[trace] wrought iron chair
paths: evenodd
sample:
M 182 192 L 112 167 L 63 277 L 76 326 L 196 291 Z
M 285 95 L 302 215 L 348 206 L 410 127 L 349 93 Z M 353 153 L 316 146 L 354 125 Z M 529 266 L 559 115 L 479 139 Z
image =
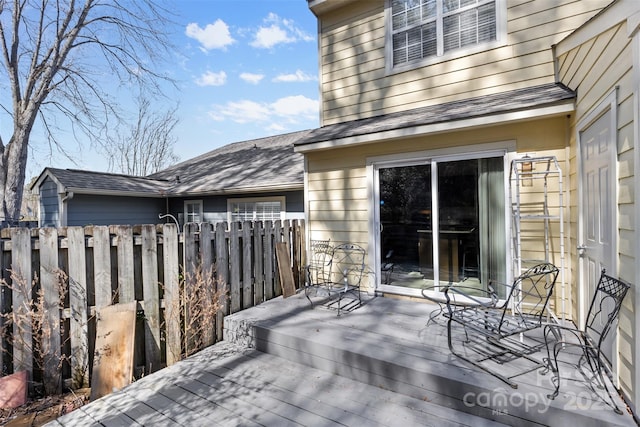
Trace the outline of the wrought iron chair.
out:
M 310 273 L 308 281 L 310 285 L 305 287 L 305 294 L 312 306 L 314 305 L 309 293 L 311 288 L 315 288 L 316 294 L 327 297 L 329 307 L 337 306 L 338 316 L 344 309 L 353 310 L 362 304 L 360 287 L 364 273 L 365 250 L 359 245 L 348 243 L 338 245 L 331 249 L 330 256 L 326 252 L 323 258 L 322 251 L 326 248 L 322 246 L 316 246 L 317 255 L 312 255 L 316 260 L 318 269 L 310 268 L 306 269 Z M 353 302 L 346 306 L 342 306 L 342 299 L 351 294 Z M 329 260 L 324 263 L 325 258 Z
M 447 309 L 444 316 L 448 318 L 447 326 L 449 350 L 456 356 L 486 371 L 513 387 L 517 389 L 517 384 L 513 382 L 512 378 L 543 366 L 539 361 L 530 356 L 544 344 L 528 338 L 524 340 L 524 333 L 541 327 L 546 314 L 549 302 L 559 271 L 555 265 L 545 262 L 534 266 L 522 273 L 510 286 L 493 282 L 488 285 L 486 290 L 467 287 L 459 284 L 445 287 L 444 291 Z M 533 368 L 510 376 L 500 373 L 483 363 L 489 361 L 501 364 L 514 358 L 525 358 L 534 364 Z M 453 332 L 454 324 L 461 325 L 464 332 L 463 351 L 457 350 L 453 342 L 462 335 Z
M 604 361 L 603 346 L 606 338 L 616 322 L 624 299 L 630 286 L 622 281 L 605 274 L 605 270 L 603 269 L 590 306 L 583 330 L 574 327 L 557 325 L 547 325 L 544 329 L 544 334 L 547 351 L 547 357 L 544 361 L 546 366 L 545 372 L 551 370 L 554 376 L 552 380 L 556 389 L 548 397 L 553 400 L 559 393 L 561 379 L 559 369 L 559 356 L 561 352 L 577 351 L 580 356 L 578 362 L 574 365 L 587 381 L 588 384 L 596 394 L 595 386 L 606 391 L 615 412 L 622 415 L 622 412 L 616 404 L 604 376 L 607 367 Z M 586 368 L 591 372 L 585 372 Z
M 311 288 L 321 286 L 329 281 L 330 273 L 331 258 L 333 253 L 333 249 L 330 244 L 330 239 L 325 240 L 312 240 L 310 243 L 310 252 L 308 262 L 306 269 L 307 279 L 305 285 L 305 295 L 309 298 L 308 293 Z

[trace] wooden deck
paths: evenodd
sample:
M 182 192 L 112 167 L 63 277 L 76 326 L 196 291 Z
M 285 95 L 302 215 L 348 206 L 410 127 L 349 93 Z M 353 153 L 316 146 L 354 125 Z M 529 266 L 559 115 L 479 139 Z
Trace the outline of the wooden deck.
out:
M 518 388 L 514 390 L 492 376 L 451 356 L 446 343 L 446 330 L 442 317 L 426 326 L 433 305 L 387 298 L 373 298 L 360 308 L 337 317 L 335 311 L 320 307 L 311 309 L 303 295 L 285 299 L 279 298 L 227 317 L 225 321 L 225 341 L 60 418 L 53 425 L 151 425 L 316 426 L 335 425 L 358 426 L 472 426 L 523 425 L 637 426 L 631 414 L 617 415 L 585 386 L 578 384 L 564 384 L 559 397 L 552 401 L 546 398 L 551 389 L 550 377 L 534 371 L 517 378 Z M 504 365 L 505 371 L 524 367 L 517 360 Z

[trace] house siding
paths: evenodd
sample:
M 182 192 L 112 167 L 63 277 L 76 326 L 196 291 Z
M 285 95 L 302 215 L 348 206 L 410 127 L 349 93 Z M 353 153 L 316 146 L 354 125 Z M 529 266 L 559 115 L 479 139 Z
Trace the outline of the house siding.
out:
M 515 143 L 517 153 L 529 153 L 533 155 L 555 155 L 563 165 L 566 157 L 566 137 L 568 126 L 568 119 L 564 117 L 552 118 L 485 128 L 480 132 L 476 130 L 446 133 L 363 145 L 308 153 L 307 177 L 308 181 L 307 195 L 308 229 L 310 239 L 331 239 L 334 243 L 347 242 L 354 242 L 368 248 L 371 242 L 370 225 L 372 218 L 367 160 L 374 157 L 404 153 L 415 153 L 457 147 L 468 147 L 471 152 L 479 144 L 504 143 L 505 148 L 509 145 Z M 523 251 L 540 252 L 541 247 L 525 246 Z M 558 294 L 555 305 L 560 306 L 560 294 Z M 372 289 L 375 283 L 368 281 L 368 286 Z M 508 169 L 505 173 L 508 178 Z
M 635 284 L 635 248 L 637 236 L 634 217 L 635 213 L 634 139 L 633 70 L 631 40 L 628 35 L 625 21 L 612 25 L 596 37 L 588 40 L 558 57 L 558 73 L 560 80 L 572 89 L 577 90 L 576 113 L 571 122 L 570 160 L 571 200 L 571 230 L 570 255 L 572 259 L 578 259 L 576 248 L 579 242 L 577 211 L 578 189 L 578 169 L 577 124 L 615 90 L 617 98 L 617 177 L 618 245 L 617 274 L 623 279 Z M 633 303 L 636 291 L 633 286 L 625 301 L 620 315 L 618 332 L 619 342 L 618 372 L 621 390 L 635 402 L 638 398 L 636 375 L 634 342 L 637 336 L 634 319 L 636 315 Z M 572 296 L 577 301 L 578 294 L 577 283 L 573 283 Z M 574 304 L 574 313 L 579 307 Z
M 159 223 L 159 214 L 165 211 L 165 199 L 155 198 L 108 196 L 87 195 L 77 194 L 67 201 L 67 226 L 104 225 L 117 224 L 121 225 L 154 224 Z
M 47 178 L 42 184 L 40 188 L 40 227 L 58 226 L 60 219 L 60 208 L 58 190 L 57 184 L 51 179 Z
M 321 124 L 327 125 L 473 97 L 482 96 L 555 81 L 553 56 L 550 48 L 608 4 L 611 0 L 560 0 L 552 2 L 508 2 L 506 44 L 490 50 L 397 73 L 387 73 L 385 66 L 385 1 L 372 0 L 365 2 L 355 2 L 320 17 L 319 37 L 320 75 L 322 97 Z

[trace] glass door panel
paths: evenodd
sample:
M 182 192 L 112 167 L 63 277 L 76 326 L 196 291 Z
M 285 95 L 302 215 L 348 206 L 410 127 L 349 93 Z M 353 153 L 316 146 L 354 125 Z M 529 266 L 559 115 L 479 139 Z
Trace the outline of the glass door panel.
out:
M 410 166 L 379 169 L 381 237 L 382 279 L 387 284 L 394 282 L 399 285 L 420 288 L 425 278 L 433 280 L 433 255 L 431 249 L 426 247 L 424 237 L 431 232 L 432 216 L 431 165 Z
M 433 161 L 424 165 L 398 166 L 378 169 L 380 199 L 379 211 L 381 224 L 380 246 L 382 284 L 417 289 L 438 287 L 451 283 L 465 282 L 465 286 L 484 289 L 489 280 L 506 281 L 506 240 L 504 186 L 504 163 L 502 157 L 447 161 Z M 432 174 L 436 175 L 438 179 L 432 180 Z

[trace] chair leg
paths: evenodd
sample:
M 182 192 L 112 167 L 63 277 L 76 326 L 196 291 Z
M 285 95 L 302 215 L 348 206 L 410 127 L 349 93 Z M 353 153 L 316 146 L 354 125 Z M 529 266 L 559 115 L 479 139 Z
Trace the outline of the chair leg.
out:
M 456 351 L 452 343 L 452 324 L 453 320 L 450 316 L 447 323 L 448 337 L 448 345 L 450 350 L 452 354 L 461 359 L 481 369 L 499 379 L 514 389 L 517 389 L 518 387 L 517 383 L 513 382 L 508 378 L 480 364 Z M 469 339 L 465 327 L 465 333 L 467 340 Z

